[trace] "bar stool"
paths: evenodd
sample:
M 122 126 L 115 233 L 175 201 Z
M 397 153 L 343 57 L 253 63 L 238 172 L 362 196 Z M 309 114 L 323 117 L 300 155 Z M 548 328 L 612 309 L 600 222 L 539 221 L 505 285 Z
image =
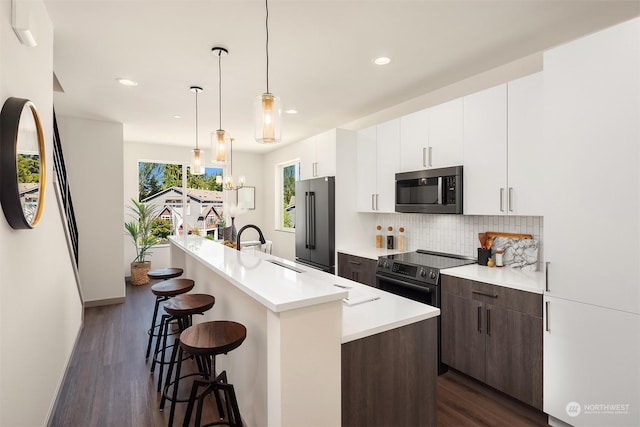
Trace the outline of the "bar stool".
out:
M 158 379 L 157 391 L 160 392 L 163 379 L 164 364 L 169 364 L 166 384 L 171 375 L 174 361 L 175 348 L 177 345 L 177 340 L 172 344 L 168 346 L 167 343 L 168 336 L 174 334 L 169 331 L 172 323 L 177 323 L 178 329 L 178 334 L 187 328 L 192 325 L 192 316 L 196 314 L 203 314 L 207 311 L 212 308 L 215 303 L 215 296 L 204 294 L 185 294 L 187 293 L 173 297 L 164 303 L 164 309 L 167 314 L 162 316 L 160 327 L 160 337 L 157 339 L 153 362 L 152 361 L 151 372 L 153 372 L 156 364 L 160 363 L 160 371 Z M 168 347 L 174 347 L 170 361 L 166 361 L 166 351 Z M 159 344 L 162 338 L 162 345 Z
M 188 292 L 194 287 L 195 283 L 192 279 L 174 279 L 176 278 L 157 283 L 151 286 L 151 291 L 156 297 L 153 315 L 152 318 L 151 327 L 148 331 L 149 337 L 146 352 L 145 359 L 149 358 L 150 351 L 153 337 L 158 337 L 159 334 L 155 333 L 158 312 L 160 303 L 178 295 Z M 161 270 L 153 270 L 157 272 Z
M 219 425 L 242 426 L 241 418 L 238 403 L 233 385 L 228 383 L 226 371 L 216 375 L 215 356 L 222 354 L 226 354 L 240 346 L 246 338 L 247 328 L 239 323 L 231 321 L 208 321 L 186 328 L 180 335 L 176 361 L 176 371 L 173 381 L 165 387 L 161 403 L 163 409 L 165 399 L 171 400 L 171 407 L 168 426 L 172 426 L 175 410 L 175 403 L 186 401 L 178 399 L 179 380 L 192 376 L 198 376 L 202 378 L 193 380 L 183 425 L 188 427 L 195 402 L 198 401 L 195 423 L 200 426 L 205 395 L 213 394 L 216 400 L 220 420 L 205 425 Z M 184 352 L 194 356 L 198 364 L 199 372 L 180 377 L 183 356 Z M 227 420 L 224 420 L 225 416 L 220 397 L 222 391 L 226 405 Z M 204 391 L 198 395 L 199 387 L 205 387 Z M 172 392 L 170 398 L 168 395 L 170 387 Z
M 179 277 L 183 274 L 183 268 L 164 268 L 162 269 L 157 269 L 149 271 L 147 274 L 148 277 L 153 280 L 166 280 Z

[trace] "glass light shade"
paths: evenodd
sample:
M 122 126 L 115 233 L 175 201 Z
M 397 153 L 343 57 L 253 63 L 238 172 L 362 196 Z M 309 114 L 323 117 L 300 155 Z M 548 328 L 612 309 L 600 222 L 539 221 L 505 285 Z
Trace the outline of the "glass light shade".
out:
M 197 149 L 192 150 L 192 154 L 191 175 L 202 175 L 205 173 L 204 160 L 204 151 Z
M 211 151 L 216 153 L 215 162 L 225 162 L 226 158 L 226 148 L 229 141 L 228 134 L 223 130 L 219 129 L 212 133 L 212 144 Z
M 282 110 L 280 98 L 270 93 L 265 93 L 256 98 L 255 107 L 256 114 L 255 123 L 255 138 L 258 143 L 279 143 L 281 140 L 281 122 Z

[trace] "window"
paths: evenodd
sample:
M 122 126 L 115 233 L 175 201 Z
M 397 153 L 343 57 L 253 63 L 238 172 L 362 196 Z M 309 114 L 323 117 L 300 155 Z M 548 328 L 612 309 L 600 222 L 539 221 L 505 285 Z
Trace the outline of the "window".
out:
M 222 208 L 223 195 L 221 184 L 215 177 L 222 176 L 223 169 L 206 167 L 204 175 L 196 176 L 191 174 L 188 168 L 183 165 L 151 162 L 139 162 L 139 200 L 147 204 L 155 205 L 158 217 L 154 226 L 154 231 L 162 240 L 170 234 L 181 234 L 185 232 L 202 235 L 213 235 L 218 223 L 222 218 Z M 186 211 L 183 207 L 184 191 L 182 185 L 182 172 L 187 168 Z
M 276 229 L 287 231 L 295 231 L 295 182 L 298 176 L 298 169 L 299 161 L 297 160 L 276 165 L 276 222 Z

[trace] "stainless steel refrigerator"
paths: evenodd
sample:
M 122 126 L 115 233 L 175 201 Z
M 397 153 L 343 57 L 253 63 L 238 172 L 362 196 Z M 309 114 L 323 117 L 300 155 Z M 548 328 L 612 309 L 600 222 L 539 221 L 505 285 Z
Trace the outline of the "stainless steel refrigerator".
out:
M 335 269 L 335 180 L 333 176 L 299 181 L 295 185 L 296 205 L 295 209 L 296 245 L 296 261 L 333 274 Z

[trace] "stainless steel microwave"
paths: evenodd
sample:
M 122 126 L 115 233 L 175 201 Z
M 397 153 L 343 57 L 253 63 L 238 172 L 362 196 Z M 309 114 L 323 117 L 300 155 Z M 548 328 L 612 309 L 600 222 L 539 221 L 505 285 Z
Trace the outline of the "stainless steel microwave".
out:
M 451 167 L 416 171 L 412 172 L 396 173 L 395 211 L 409 213 L 454 214 L 463 214 L 463 166 Z

